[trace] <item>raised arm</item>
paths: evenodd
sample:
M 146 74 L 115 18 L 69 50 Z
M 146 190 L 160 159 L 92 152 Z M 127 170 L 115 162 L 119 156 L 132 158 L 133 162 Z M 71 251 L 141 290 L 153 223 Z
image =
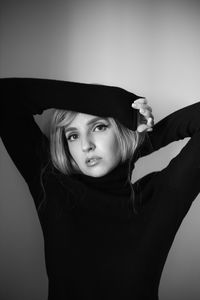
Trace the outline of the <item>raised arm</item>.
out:
M 47 137 L 43 134 L 33 118 L 33 114 L 42 113 L 42 109 L 37 107 L 36 103 L 30 100 L 27 94 L 28 86 L 27 88 L 25 81 L 22 85 L 22 82 L 14 79 L 0 79 L 0 91 L 1 95 L 0 108 L 0 136 L 11 158 L 28 185 L 35 202 L 36 207 L 38 207 L 40 203 L 40 194 L 41 190 L 40 179 L 41 168 L 47 163 L 48 157 L 48 151 L 49 145 Z
M 191 105 L 185 107 L 171 114 L 156 124 L 152 132 L 148 133 L 149 139 L 149 152 L 152 152 L 161 148 L 174 141 L 190 137 L 190 139 L 177 156 L 171 160 L 168 166 L 159 173 L 159 178 L 164 185 L 163 188 L 163 192 L 167 187 L 167 190 L 175 193 L 182 203 L 188 207 L 198 194 L 200 191 L 200 101 Z M 142 154 L 144 155 L 148 154 L 148 146 Z
M 144 145 L 139 150 L 139 156 L 141 157 L 149 154 L 169 144 L 169 143 L 183 139 L 187 137 L 192 137 L 196 132 L 200 130 L 200 102 L 195 102 L 197 103 L 192 104 L 174 112 L 163 119 L 154 125 L 153 131 L 146 134 Z

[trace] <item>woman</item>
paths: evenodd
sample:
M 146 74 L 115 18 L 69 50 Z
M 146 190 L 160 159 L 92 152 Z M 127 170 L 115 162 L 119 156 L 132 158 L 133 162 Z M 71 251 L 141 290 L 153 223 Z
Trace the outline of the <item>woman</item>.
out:
M 123 89 L 100 85 L 95 85 L 40 79 L 11 78 L 1 80 L 1 90 L 3 94 L 3 106 L 1 120 L 1 137 L 11 157 L 27 182 L 37 208 L 44 236 L 46 265 L 49 282 L 49 299 L 149 299 L 158 300 L 158 287 L 165 261 L 176 233 L 192 202 L 199 193 L 200 165 L 200 103 L 195 103 L 172 114 L 157 123 L 151 131 L 153 117 L 150 108 L 143 99 L 136 101 L 139 97 Z M 135 161 L 140 157 L 148 154 L 174 141 L 191 136 L 190 141 L 164 170 L 149 174 L 132 184 L 130 180 Z M 35 123 L 32 115 L 40 113 L 49 108 L 56 108 L 51 124 L 50 141 L 43 135 Z M 137 118 L 138 109 L 146 118 L 147 124 L 138 127 Z M 12 122 L 8 123 L 5 111 L 9 111 Z M 18 135 L 13 134 L 13 123 L 17 129 Z

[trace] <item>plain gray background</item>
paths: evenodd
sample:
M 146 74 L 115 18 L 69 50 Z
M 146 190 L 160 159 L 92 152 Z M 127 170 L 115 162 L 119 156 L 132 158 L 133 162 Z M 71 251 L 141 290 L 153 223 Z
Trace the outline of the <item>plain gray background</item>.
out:
M 8 1 L 2 0 L 0 14 L 0 77 L 16 76 L 53 78 L 67 80 L 118 85 L 142 96 L 146 96 L 153 108 L 156 121 L 177 109 L 200 100 L 200 87 L 199 83 L 200 71 L 200 17 L 200 6 L 197 1 L 160 1 L 146 0 L 126 1 L 97 0 L 52 1 Z M 0 148 L 0 300 L 46 300 L 48 282 L 45 269 L 43 237 L 35 209 L 27 186 L 1 143 Z M 199 276 L 200 272 L 200 223 L 199 219 L 200 211 L 199 196 L 195 201 L 176 236 L 174 243 L 167 260 L 161 280 L 159 293 L 161 300 L 198 300 L 200 296 Z M 187 140 L 170 145 L 148 157 L 142 159 L 137 163 L 133 181 L 151 171 L 160 169 L 166 166 L 172 157 L 176 155 Z M 35 117 L 41 128 L 46 128 L 50 112 L 46 112 L 42 117 Z M 13 135 L 24 133 L 16 132 L 13 125 Z M 13 122 L 9 117 L 9 112 L 5 112 L 8 116 L 8 122 Z

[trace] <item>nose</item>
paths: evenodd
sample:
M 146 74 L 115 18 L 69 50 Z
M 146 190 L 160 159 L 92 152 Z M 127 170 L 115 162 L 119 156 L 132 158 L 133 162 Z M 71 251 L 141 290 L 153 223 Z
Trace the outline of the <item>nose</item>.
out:
M 95 145 L 91 138 L 88 136 L 84 136 L 86 137 L 82 138 L 81 142 L 82 150 L 83 152 L 87 152 L 91 150 L 94 150 L 96 146 Z

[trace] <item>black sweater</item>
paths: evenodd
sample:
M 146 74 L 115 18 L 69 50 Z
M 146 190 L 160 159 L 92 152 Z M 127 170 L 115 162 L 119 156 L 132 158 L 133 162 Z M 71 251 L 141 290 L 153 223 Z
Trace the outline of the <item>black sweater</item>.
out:
M 100 178 L 94 178 L 84 175 L 65 176 L 55 169 L 49 163 L 43 177 L 43 188 L 40 180 L 41 168 L 47 164 L 49 160 L 49 142 L 34 121 L 33 115 L 39 113 L 50 107 L 63 108 L 63 101 L 56 99 L 49 101 L 45 90 L 41 89 L 39 97 L 36 92 L 24 95 L 15 92 L 15 99 L 12 100 L 14 79 L 6 83 L 1 102 L 0 134 L 5 147 L 27 183 L 37 208 L 44 236 L 46 265 L 49 282 L 49 300 L 78 299 L 117 299 L 154 300 L 158 299 L 158 290 L 161 274 L 169 251 L 177 231 L 182 221 L 200 190 L 200 106 L 199 102 L 179 110 L 160 121 L 154 127 L 153 132 L 149 132 L 144 147 L 139 149 L 137 155 L 144 156 L 172 142 L 187 137 L 192 137 L 178 155 L 162 171 L 150 173 L 133 184 L 129 181 L 131 170 L 128 161 L 120 165 L 108 174 Z M 132 187 L 135 195 L 134 204 L 132 200 Z M 41 205 L 44 194 L 44 187 L 46 201 Z M 27 89 L 22 79 L 21 84 Z M 29 81 L 28 89 L 32 88 Z

